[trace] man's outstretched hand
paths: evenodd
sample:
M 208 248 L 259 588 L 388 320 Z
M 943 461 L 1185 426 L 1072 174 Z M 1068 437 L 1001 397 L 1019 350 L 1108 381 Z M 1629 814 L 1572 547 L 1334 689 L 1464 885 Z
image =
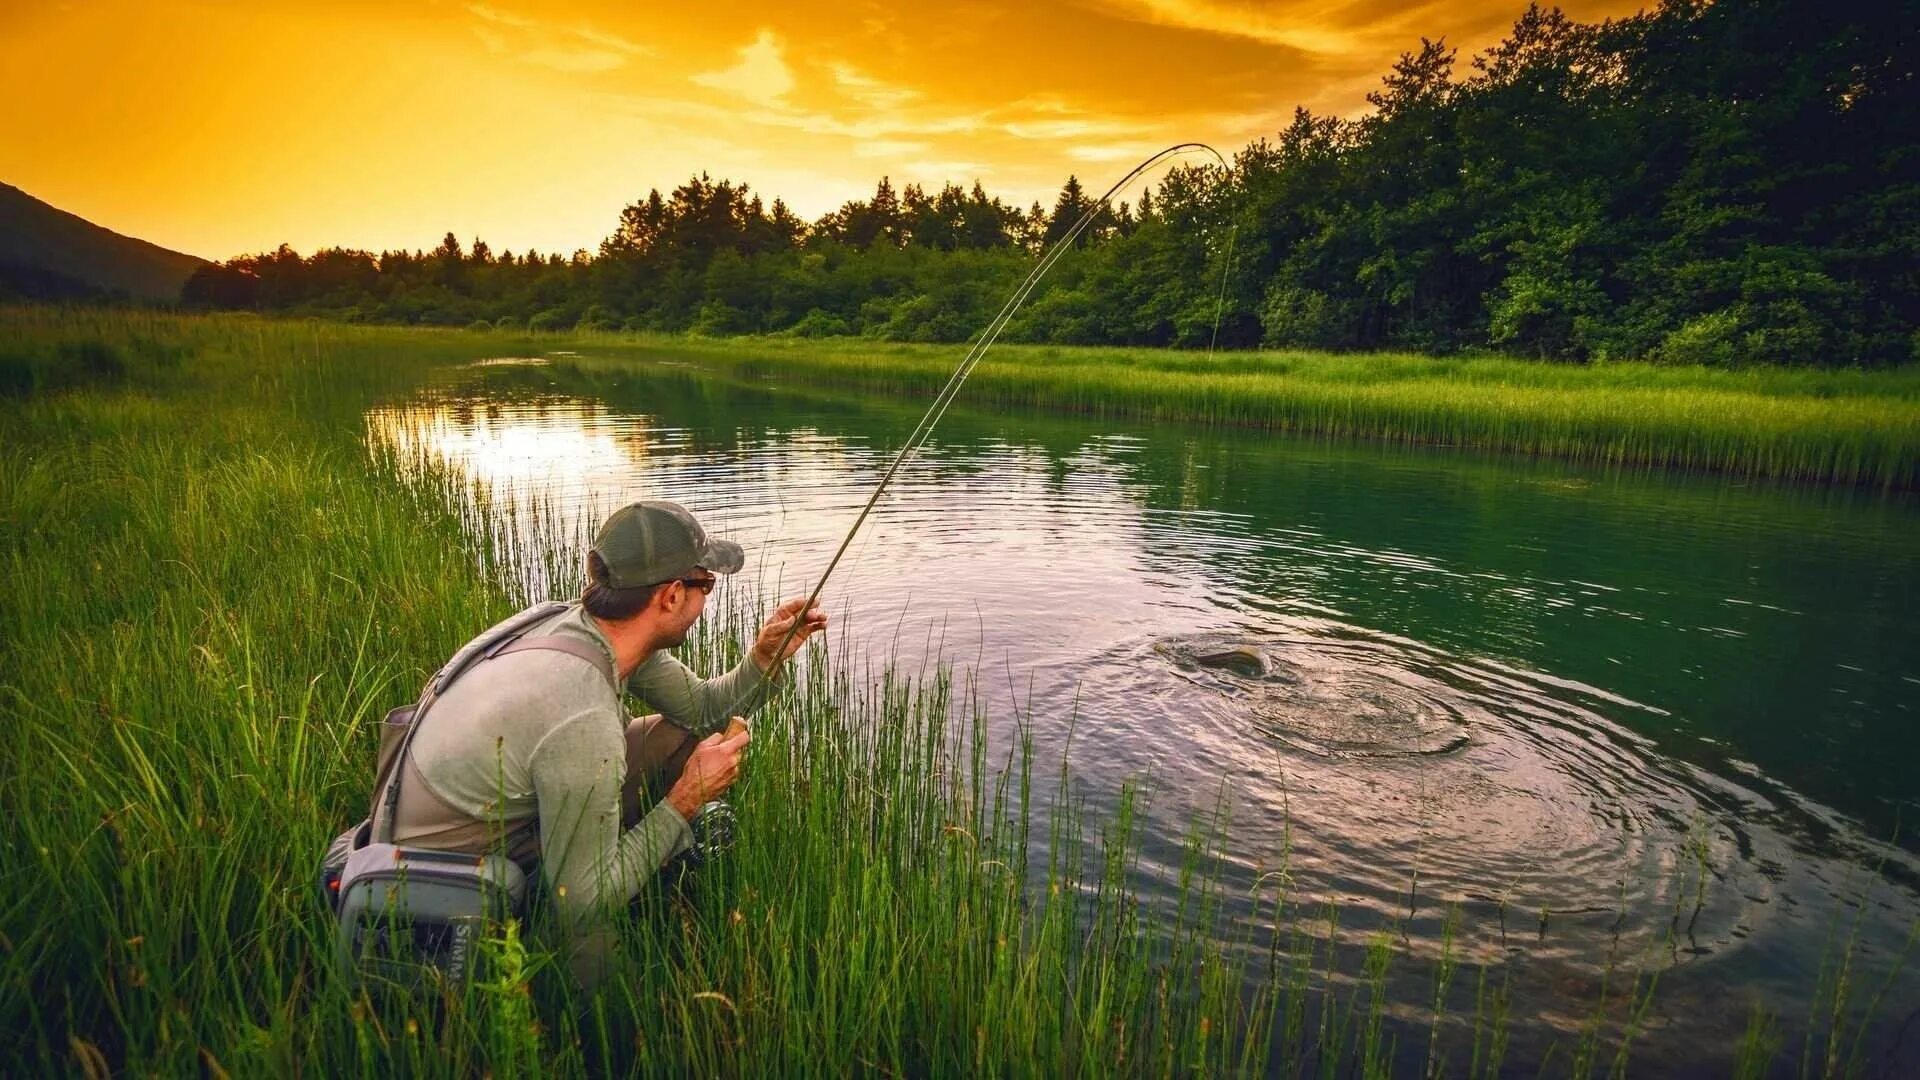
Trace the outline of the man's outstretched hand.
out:
M 761 629 L 751 652 L 754 662 L 764 671 L 770 673 L 781 662 L 797 653 L 807 639 L 827 626 L 828 618 L 826 611 L 818 604 L 802 613 L 806 598 L 796 598 L 780 605 Z M 787 636 L 794 627 L 797 620 L 800 624 L 798 630 L 793 632 L 790 641 Z M 777 657 L 774 653 L 784 642 L 786 647 Z

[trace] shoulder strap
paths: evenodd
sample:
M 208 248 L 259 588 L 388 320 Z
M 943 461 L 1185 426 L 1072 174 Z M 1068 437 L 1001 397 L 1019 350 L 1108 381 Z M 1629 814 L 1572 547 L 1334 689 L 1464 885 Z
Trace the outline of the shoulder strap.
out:
M 488 654 L 487 658 L 525 651 L 547 650 L 565 653 L 592 664 L 617 692 L 619 688 L 614 671 L 612 661 L 605 650 L 578 638 L 554 635 L 534 638 L 520 638 Z
M 496 624 L 469 641 L 444 664 L 429 682 L 421 700 L 424 706 L 429 696 L 439 696 L 457 678 L 476 663 L 491 656 L 539 623 L 563 612 L 570 605 L 560 601 L 544 601 L 530 606 Z
M 498 623 L 468 642 L 449 659 L 429 681 L 417 703 L 408 729 L 395 753 L 384 784 L 376 789 L 373 819 L 376 823 L 373 839 L 378 842 L 392 843 L 401 779 L 411 745 L 431 707 L 453 682 L 481 661 L 499 654 L 516 643 L 527 630 L 565 610 L 569 604 L 558 601 L 546 601 L 534 604 Z M 543 636 L 534 641 L 552 640 Z

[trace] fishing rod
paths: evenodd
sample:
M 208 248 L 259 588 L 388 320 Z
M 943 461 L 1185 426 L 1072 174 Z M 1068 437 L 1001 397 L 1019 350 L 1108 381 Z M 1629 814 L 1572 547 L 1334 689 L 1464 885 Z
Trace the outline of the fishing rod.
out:
M 1212 146 L 1198 142 L 1183 142 L 1159 151 L 1136 166 L 1089 205 L 1075 223 L 1050 246 L 970 348 L 899 449 L 852 524 L 774 652 L 776 666 L 783 661 L 787 649 L 805 621 L 805 615 L 815 607 L 824 588 L 858 532 L 902 466 L 921 447 L 954 400 L 963 384 L 1043 277 L 1101 213 L 1110 210 L 1110 200 L 1140 176 L 1169 158 L 1199 152 L 1211 155 L 1224 172 L 1230 168 L 1226 159 Z M 1230 230 L 1226 263 L 1223 267 L 1209 356 L 1217 339 L 1237 225 Z M 747 698 L 744 693 L 726 712 L 733 713 Z

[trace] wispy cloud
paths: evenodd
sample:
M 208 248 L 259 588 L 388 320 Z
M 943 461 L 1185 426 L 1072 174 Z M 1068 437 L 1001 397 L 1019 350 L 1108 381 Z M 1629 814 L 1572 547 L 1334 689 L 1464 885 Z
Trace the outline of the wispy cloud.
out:
M 931 148 L 928 143 L 920 141 L 888 140 L 872 140 L 863 142 L 854 149 L 856 156 L 872 158 L 881 157 L 895 157 L 925 153 Z
M 776 111 L 763 109 L 740 115 L 742 119 L 767 126 L 780 127 L 817 135 L 834 135 L 860 140 L 875 140 L 891 138 L 921 138 L 972 133 L 983 125 L 979 117 L 963 114 L 951 114 L 914 117 L 904 115 L 845 118 L 821 111 L 785 110 Z
M 595 72 L 613 70 L 624 65 L 627 59 L 619 53 L 604 50 L 582 49 L 536 49 L 523 54 L 519 57 L 527 62 L 567 72 Z
M 562 72 L 603 72 L 623 67 L 631 57 L 651 55 L 653 50 L 629 39 L 597 29 L 586 23 L 563 27 L 485 4 L 471 4 L 465 9 L 481 22 L 470 27 L 489 52 Z
M 569 33 L 588 43 L 601 46 L 636 56 L 654 55 L 656 50 L 615 34 L 601 31 L 589 25 L 583 24 L 570 28 Z
M 828 64 L 836 86 L 844 96 L 868 108 L 883 110 L 899 108 L 915 102 L 923 95 L 917 90 L 884 82 L 874 78 L 845 63 Z
M 1032 118 L 1009 121 L 1000 125 L 1005 132 L 1021 139 L 1050 142 L 1144 134 L 1147 129 L 1143 124 L 1088 115 L 1056 118 Z
M 474 15 L 488 22 L 523 29 L 531 29 L 538 25 L 534 20 L 482 4 L 472 4 L 467 6 L 467 10 Z
M 1143 143 L 1134 142 L 1110 144 L 1082 144 L 1069 147 L 1066 155 L 1075 160 L 1092 163 L 1100 163 L 1144 159 L 1158 147 Z
M 967 180 L 983 178 L 992 171 L 982 163 L 966 161 L 936 161 L 918 160 L 904 163 L 905 173 L 936 185 L 947 183 L 962 183 Z
M 1353 52 L 1360 43 L 1352 33 L 1323 21 L 1327 5 L 1300 4 L 1288 11 L 1285 5 L 1228 0 L 1115 0 L 1108 13 L 1160 25 L 1253 40 L 1263 44 L 1284 47 L 1317 54 L 1343 54 Z
M 781 44 L 771 30 L 762 29 L 753 43 L 740 49 L 738 62 L 727 69 L 693 75 L 691 80 L 700 85 L 732 93 L 750 100 L 779 99 L 794 87 L 795 79 L 783 57 Z

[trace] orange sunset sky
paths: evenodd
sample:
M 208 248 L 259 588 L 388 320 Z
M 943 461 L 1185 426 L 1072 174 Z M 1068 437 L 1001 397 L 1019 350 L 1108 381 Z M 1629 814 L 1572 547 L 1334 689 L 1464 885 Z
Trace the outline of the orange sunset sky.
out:
M 1159 147 L 1191 138 L 1231 153 L 1283 124 L 1296 105 L 1353 117 L 1396 55 L 1440 35 L 1467 55 L 1501 38 L 1525 5 L 1518 0 L 1402 4 L 1377 0 L 1091 0 L 1037 4 L 993 0 L 944 6 L 816 2 L 657 5 L 590 0 L 559 3 L 336 0 L 332 3 L 6 0 L 0 4 L 0 181 L 118 231 L 212 259 L 273 247 L 431 248 L 446 230 L 514 251 L 595 249 L 627 202 L 700 171 L 744 181 L 811 218 L 870 191 L 883 173 L 899 184 L 980 181 L 1012 202 L 1050 201 L 1068 172 L 1099 188 Z M 1562 8 L 1588 22 L 1637 10 L 1640 2 L 1576 0 Z

